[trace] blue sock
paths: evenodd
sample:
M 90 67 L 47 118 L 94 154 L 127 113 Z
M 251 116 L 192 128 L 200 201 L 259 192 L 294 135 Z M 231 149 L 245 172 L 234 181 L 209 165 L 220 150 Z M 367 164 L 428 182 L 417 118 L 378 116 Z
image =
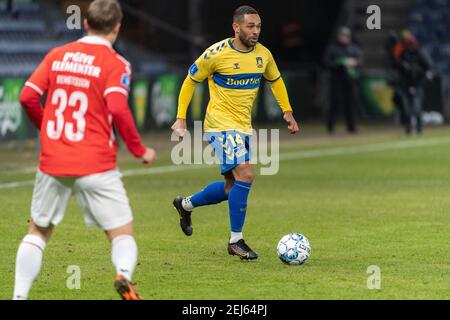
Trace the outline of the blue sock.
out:
M 235 180 L 234 184 L 229 193 L 228 202 L 229 200 L 229 209 L 231 229 L 232 232 L 242 232 L 243 227 L 245 220 L 247 205 L 247 201 L 251 186 L 251 183 L 239 181 Z
M 219 203 L 228 199 L 228 196 L 225 191 L 224 182 L 220 180 L 219 182 L 215 182 L 208 185 L 201 191 L 191 196 L 191 201 L 193 206 L 195 207 L 208 205 L 215 204 Z

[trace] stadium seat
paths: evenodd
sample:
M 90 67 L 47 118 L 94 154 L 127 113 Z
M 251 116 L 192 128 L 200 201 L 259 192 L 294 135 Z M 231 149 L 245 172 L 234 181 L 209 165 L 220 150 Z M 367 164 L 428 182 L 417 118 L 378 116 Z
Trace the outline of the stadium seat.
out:
M 424 22 L 424 16 L 423 12 L 419 11 L 413 11 L 410 15 L 408 19 L 410 24 L 423 24 Z
M 416 0 L 416 2 L 415 7 L 418 8 L 423 8 L 428 6 L 427 2 L 429 1 L 427 0 Z
M 14 19 L 10 18 L 8 19 L 4 19 L 0 20 L 0 32 L 4 31 L 17 32 L 23 32 L 44 33 L 46 30 L 46 25 L 45 21 L 41 20 L 26 20 Z
M 22 13 L 39 13 L 40 9 L 41 8 L 39 3 L 35 2 L 29 2 L 13 1 L 12 6 L 12 10 L 13 12 Z
M 450 0 L 416 0 L 415 4 L 412 9 L 408 19 L 408 27 L 422 44 L 424 49 L 432 59 L 437 70 L 444 73 L 450 73 L 450 14 L 447 13 L 450 11 Z
M 12 43 L 10 42 L 0 41 L 0 52 L 5 53 L 14 54 L 21 53 L 40 54 L 48 52 L 52 48 L 60 45 L 64 42 L 53 40 L 45 40 L 47 41 L 31 42 L 18 42 Z
M 428 3 L 431 8 L 436 9 L 440 9 L 438 10 L 444 9 L 447 5 L 447 0 L 428 0 Z
M 443 13 L 438 10 L 428 10 L 424 11 L 424 21 L 425 23 L 430 25 L 430 26 L 436 23 L 441 23 L 439 22 L 443 21 Z
M 445 45 L 440 46 L 440 53 L 443 59 L 447 61 L 450 61 L 450 43 L 443 44 Z
M 7 12 L 8 7 L 7 6 L 7 2 L 5 1 L 0 1 L 0 14 L 2 14 L 2 15 L 7 13 L 8 11 Z

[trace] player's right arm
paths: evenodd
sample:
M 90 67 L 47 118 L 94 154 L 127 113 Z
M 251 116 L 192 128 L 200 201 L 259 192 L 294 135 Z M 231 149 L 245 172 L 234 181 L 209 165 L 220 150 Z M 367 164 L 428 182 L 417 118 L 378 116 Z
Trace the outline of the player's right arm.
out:
M 28 116 L 39 131 L 42 123 L 43 115 L 43 108 L 41 102 L 41 98 L 44 93 L 49 89 L 49 85 L 50 58 L 51 52 L 46 55 L 46 56 L 41 63 L 26 82 L 22 90 L 19 98 L 20 102 Z
M 209 53 L 210 50 L 208 49 L 192 64 L 184 81 L 181 88 L 178 101 L 177 119 L 171 128 L 177 135 L 182 137 L 185 133 L 187 128 L 186 119 L 187 111 L 193 95 L 197 84 L 205 80 L 208 76 L 212 74 L 214 69 L 214 59 L 212 59 L 213 55 Z
M 186 118 L 187 110 L 191 100 L 194 93 L 197 82 L 191 79 L 189 74 L 185 79 L 182 85 L 179 96 L 178 101 L 178 105 L 177 118 L 175 122 L 172 126 L 171 129 L 180 137 L 184 136 L 187 127 L 186 122 Z

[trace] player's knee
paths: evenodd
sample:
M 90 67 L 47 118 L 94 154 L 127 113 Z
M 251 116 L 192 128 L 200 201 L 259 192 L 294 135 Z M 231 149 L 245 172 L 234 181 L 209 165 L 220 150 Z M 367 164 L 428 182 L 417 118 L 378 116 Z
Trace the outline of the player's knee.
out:
M 37 225 L 33 222 L 31 222 L 30 225 L 28 234 L 37 236 L 44 240 L 46 242 L 50 239 L 53 229 L 54 226 L 51 224 L 47 227 L 41 227 Z
M 252 183 L 254 181 L 255 177 L 253 170 L 246 172 L 245 173 L 242 178 L 241 181 L 248 182 L 248 183 Z
M 245 165 L 238 169 L 235 176 L 236 180 L 251 183 L 254 181 L 255 177 L 254 171 L 251 165 Z
M 112 241 L 117 237 L 126 235 L 133 236 L 133 223 L 131 222 L 127 224 L 117 228 L 108 230 L 105 230 L 105 232 L 109 240 Z

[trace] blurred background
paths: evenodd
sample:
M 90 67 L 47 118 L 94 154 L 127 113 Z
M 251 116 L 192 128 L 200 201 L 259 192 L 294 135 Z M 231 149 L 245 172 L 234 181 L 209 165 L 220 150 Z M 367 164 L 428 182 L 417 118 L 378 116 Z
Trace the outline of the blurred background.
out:
M 334 122 L 347 124 L 347 130 L 354 134 L 359 125 L 376 124 L 403 127 L 409 133 L 422 122 L 424 126 L 444 124 L 450 120 L 450 0 L 316 0 L 244 1 L 214 0 L 130 0 L 120 1 L 125 15 L 120 39 L 114 48 L 132 63 L 133 71 L 130 105 L 141 133 L 168 127 L 175 119 L 179 89 L 190 65 L 209 45 L 233 35 L 231 25 L 233 11 L 240 5 L 247 4 L 255 7 L 261 15 L 263 26 L 260 41 L 272 51 L 285 80 L 296 117 L 303 124 L 314 124 L 325 132 L 334 133 Z M 75 40 L 83 35 L 82 29 L 69 30 L 67 23 L 73 13 L 69 6 L 78 5 L 83 15 L 90 1 L 0 0 L 0 141 L 21 141 L 36 136 L 36 131 L 26 118 L 18 101 L 18 96 L 24 82 L 51 48 Z M 267 125 L 281 121 L 281 113 L 273 97 L 268 84 L 263 82 L 253 111 L 255 124 Z M 208 100 L 207 82 L 197 87 L 189 112 L 190 121 L 202 119 Z M 381 29 L 369 30 L 365 24 L 370 15 L 366 12 L 369 5 L 378 5 L 381 10 Z M 349 85 L 337 87 L 340 78 Z M 357 64 L 348 63 L 347 58 L 356 58 Z

